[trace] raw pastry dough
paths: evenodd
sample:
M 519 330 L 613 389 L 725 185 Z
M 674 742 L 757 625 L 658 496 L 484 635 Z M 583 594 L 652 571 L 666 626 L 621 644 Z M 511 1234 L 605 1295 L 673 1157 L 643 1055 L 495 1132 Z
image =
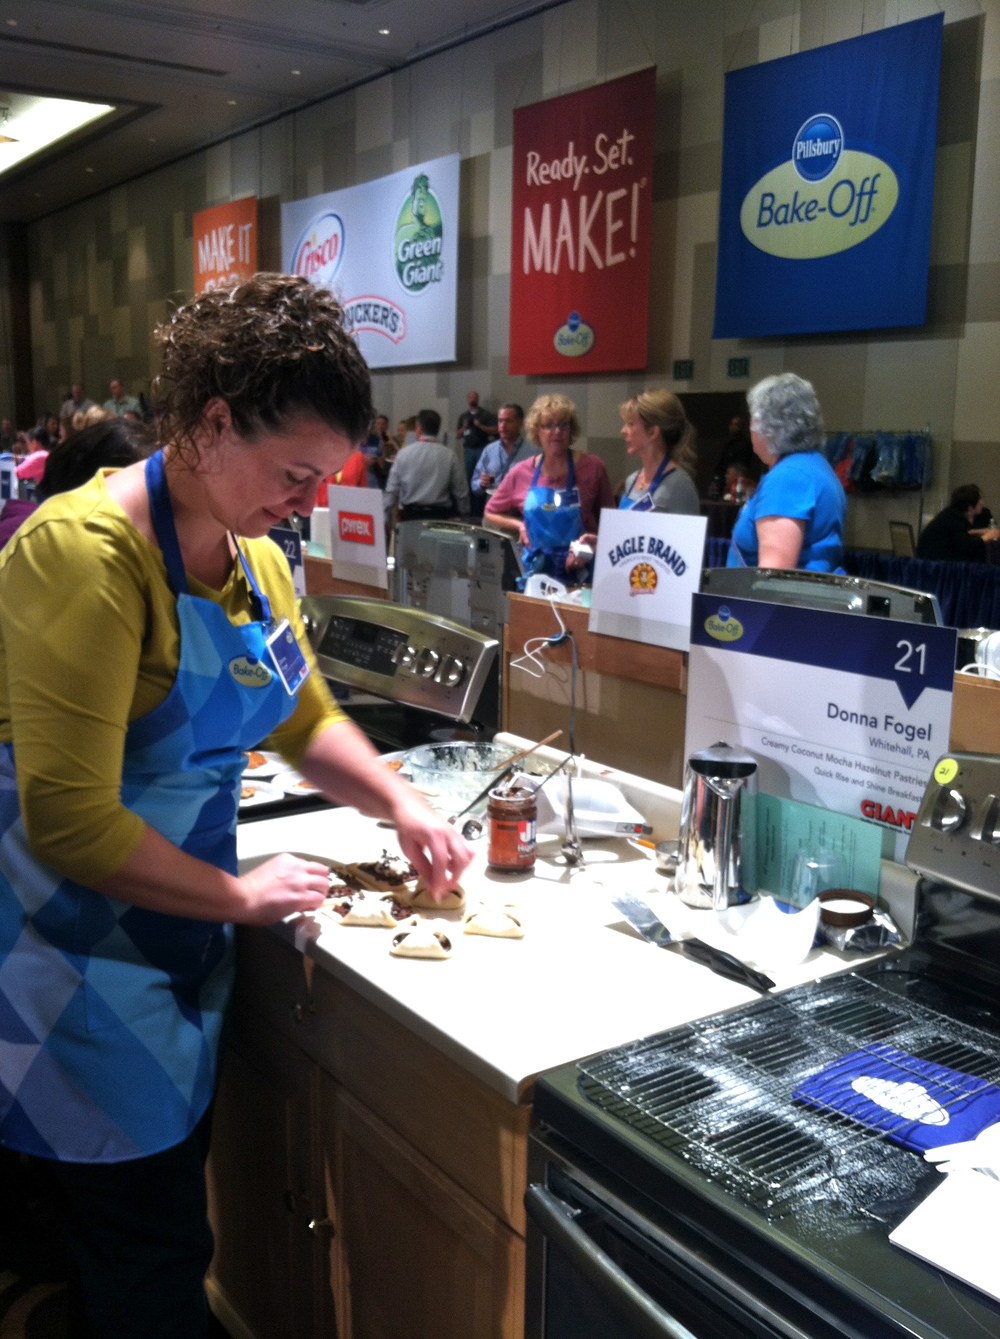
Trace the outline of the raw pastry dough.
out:
M 360 926 L 394 928 L 400 923 L 393 917 L 389 904 L 380 897 L 362 896 L 353 900 L 340 922 L 346 926 Z
M 464 908 L 466 901 L 466 895 L 464 890 L 458 883 L 444 894 L 440 901 L 434 900 L 425 881 L 422 877 L 417 880 L 415 888 L 409 896 L 399 896 L 399 900 L 414 908 L 433 910 L 454 910 Z
M 400 902 L 408 904 L 412 893 L 412 886 L 418 874 L 403 856 L 391 856 L 385 849 L 379 861 L 360 862 L 346 865 L 330 859 L 326 862 L 334 873 L 349 886 L 360 891 L 391 892 Z
M 515 939 L 523 938 L 524 932 L 520 919 L 511 909 L 483 907 L 465 917 L 464 933 L 495 937 Z
M 451 957 L 452 945 L 449 936 L 441 930 L 436 930 L 431 922 L 420 921 L 415 918 L 412 922 L 405 922 L 398 933 L 393 937 L 390 951 L 393 956 L 432 959 L 445 959 Z

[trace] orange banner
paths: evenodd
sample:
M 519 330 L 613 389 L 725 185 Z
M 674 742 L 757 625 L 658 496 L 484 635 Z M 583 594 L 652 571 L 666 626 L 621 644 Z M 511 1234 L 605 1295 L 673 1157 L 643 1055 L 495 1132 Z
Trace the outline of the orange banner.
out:
M 194 290 L 196 294 L 212 289 L 224 283 L 241 282 L 253 275 L 257 269 L 258 240 L 257 199 L 252 196 L 193 214 Z

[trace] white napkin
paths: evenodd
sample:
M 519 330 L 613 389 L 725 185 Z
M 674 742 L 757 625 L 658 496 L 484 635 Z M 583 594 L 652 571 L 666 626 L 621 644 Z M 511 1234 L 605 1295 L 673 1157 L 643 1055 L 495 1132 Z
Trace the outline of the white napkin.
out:
M 890 1241 L 1000 1301 L 1000 1183 L 981 1173 L 970 1170 L 958 1170 L 951 1173 L 889 1236 Z

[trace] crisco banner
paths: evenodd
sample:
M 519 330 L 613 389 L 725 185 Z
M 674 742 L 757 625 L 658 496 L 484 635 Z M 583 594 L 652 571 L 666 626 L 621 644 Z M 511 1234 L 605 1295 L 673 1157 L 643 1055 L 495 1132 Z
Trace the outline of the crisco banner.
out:
M 727 74 L 714 336 L 718 338 L 798 334 L 915 325 L 925 322 L 943 18 L 939 14 Z
M 344 307 L 346 319 L 370 368 L 455 360 L 458 234 L 459 154 L 426 162 L 360 185 L 282 205 L 282 247 L 284 268 L 332 291 Z
M 194 290 L 196 294 L 215 288 L 219 285 L 245 281 L 256 272 L 258 243 L 257 198 L 250 196 L 197 213 L 192 218 L 194 277 Z
M 655 93 L 655 67 L 581 91 L 514 110 L 509 367 L 511 374 L 566 374 L 646 368 Z

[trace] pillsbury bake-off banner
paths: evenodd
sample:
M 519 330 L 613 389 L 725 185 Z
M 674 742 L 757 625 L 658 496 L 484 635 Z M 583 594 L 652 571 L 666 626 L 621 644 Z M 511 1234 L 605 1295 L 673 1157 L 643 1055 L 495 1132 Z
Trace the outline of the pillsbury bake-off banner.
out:
M 346 322 L 370 368 L 450 361 L 456 358 L 456 321 L 458 236 L 459 154 L 453 154 L 342 190 L 282 205 L 282 248 L 284 269 L 333 292 L 344 307 Z
M 714 338 L 783 335 L 917 325 L 925 321 L 943 18 L 939 14 L 727 74 Z
M 646 368 L 655 91 L 655 67 L 578 92 L 514 110 L 509 369 L 511 373 L 557 375 Z

